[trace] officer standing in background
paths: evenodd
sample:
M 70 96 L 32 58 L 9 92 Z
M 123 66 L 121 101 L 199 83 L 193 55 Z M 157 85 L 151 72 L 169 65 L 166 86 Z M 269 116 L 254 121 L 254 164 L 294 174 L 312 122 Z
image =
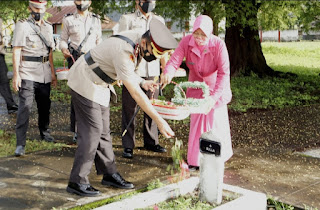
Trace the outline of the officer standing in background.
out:
M 73 61 L 71 55 L 73 56 L 74 60 L 76 60 L 83 54 L 87 52 L 101 42 L 102 31 L 101 28 L 101 21 L 97 15 L 88 11 L 92 1 L 86 0 L 76 0 L 74 2 L 77 8 L 77 12 L 73 14 L 67 14 L 64 18 L 62 22 L 62 29 L 60 37 L 60 48 L 64 56 L 68 61 L 68 66 L 70 69 L 73 64 Z M 76 128 L 76 123 L 74 109 L 72 102 L 71 103 L 70 124 L 70 128 L 71 132 L 74 132 L 73 141 L 76 141 L 77 137 Z M 67 42 L 70 41 L 70 43 Z
M 3 37 L 1 34 L 0 49 L 0 93 L 5 100 L 6 101 L 8 113 L 11 114 L 16 113 L 18 109 L 18 107 L 13 98 L 10 87 L 8 76 L 7 77 L 8 69 L 5 60 L 5 54 L 6 54 L 3 43 Z
M 138 104 L 154 121 L 158 126 L 161 133 L 167 138 L 174 136 L 174 133 L 166 121 L 156 112 L 147 96 L 144 93 L 141 88 L 152 91 L 160 86 L 151 80 L 145 80 L 135 73 L 134 71 L 139 62 L 142 57 L 147 61 L 151 61 L 156 59 L 155 55 L 163 54 L 177 46 L 177 42 L 168 29 L 160 21 L 153 19 L 150 23 L 150 30 L 143 35 L 132 30 L 110 37 L 78 59 L 71 68 L 68 75 L 68 85 L 71 89 L 71 94 L 76 114 L 78 130 L 77 148 L 73 165 L 67 189 L 68 192 L 83 196 L 94 196 L 99 195 L 99 191 L 91 186 L 88 177 L 94 162 L 96 169 L 98 175 L 103 175 L 101 183 L 104 185 L 127 189 L 134 188 L 133 184 L 123 179 L 117 171 L 110 132 L 110 94 L 112 87 L 112 83 L 116 80 L 121 80 L 128 90 L 133 98 Z
M 159 16 L 157 16 L 151 12 L 155 8 L 156 0 L 135 0 L 136 4 L 136 11 L 130 14 L 122 15 L 119 21 L 119 27 L 118 32 L 129 30 L 133 30 L 137 32 L 144 33 L 149 29 L 149 24 L 152 19 L 156 19 L 160 21 L 164 24 L 165 22 L 163 18 Z M 138 107 L 136 102 L 131 96 L 126 87 L 124 86 L 122 89 L 122 126 L 123 132 L 126 128 L 128 130 L 122 138 L 122 144 L 124 148 L 122 156 L 125 158 L 133 158 L 133 149 L 135 146 L 135 119 L 128 127 L 129 121 L 133 118 L 136 111 Z M 159 145 L 158 130 L 156 123 L 144 112 L 143 133 L 144 143 L 144 147 L 148 150 L 156 152 L 166 152 L 166 149 Z M 160 76 L 160 64 L 159 59 L 149 62 L 144 59 L 143 58 L 135 72 L 145 80 L 153 80 L 155 76 Z M 150 100 L 153 94 L 153 98 L 157 99 L 159 94 L 159 89 L 156 89 L 154 93 L 150 91 L 144 91 Z M 165 65 L 164 59 L 161 59 L 161 64 Z
M 50 110 L 51 102 L 50 98 L 51 84 L 55 86 L 57 82 L 55 75 L 53 63 L 52 49 L 54 46 L 53 33 L 53 29 L 51 24 L 43 20 L 46 9 L 47 1 L 35 0 L 30 0 L 28 10 L 30 11 L 30 15 L 28 19 L 18 21 L 14 30 L 13 45 L 13 88 L 15 91 L 19 91 L 19 104 L 16 127 L 17 147 L 15 151 L 15 156 L 20 156 L 25 154 L 26 135 L 29 123 L 29 116 L 31 111 L 34 95 L 37 104 L 38 114 L 38 125 L 42 139 L 49 142 L 53 142 L 54 138 L 50 135 L 49 126 Z

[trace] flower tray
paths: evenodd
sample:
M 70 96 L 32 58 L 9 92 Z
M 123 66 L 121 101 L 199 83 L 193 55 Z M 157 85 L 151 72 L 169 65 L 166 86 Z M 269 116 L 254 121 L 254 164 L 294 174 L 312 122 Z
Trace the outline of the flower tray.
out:
M 187 106 L 181 105 L 177 105 L 171 102 L 155 99 L 151 99 L 151 102 L 156 111 L 165 119 L 178 120 L 182 120 L 186 118 L 190 115 L 189 109 Z

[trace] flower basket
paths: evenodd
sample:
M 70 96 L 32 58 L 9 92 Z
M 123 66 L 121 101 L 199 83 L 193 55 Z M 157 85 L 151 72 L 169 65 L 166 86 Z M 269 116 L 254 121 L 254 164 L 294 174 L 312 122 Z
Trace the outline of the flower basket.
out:
M 208 85 L 204 82 L 200 82 L 196 81 L 194 82 L 182 82 L 175 86 L 174 89 L 174 98 L 171 99 L 171 102 L 178 105 L 184 105 L 189 107 L 189 110 L 190 114 L 206 114 L 211 110 L 214 105 L 213 99 L 210 97 L 210 93 Z M 187 98 L 185 95 L 185 91 L 184 93 L 183 88 L 191 88 L 202 89 L 203 94 L 201 98 Z
M 66 59 L 64 59 L 63 66 L 62 68 L 57 68 L 56 70 L 57 80 L 67 80 L 67 78 L 69 70 L 70 69 L 66 68 Z M 72 55 L 71 57 L 73 61 L 74 64 L 75 62 L 75 61 Z
M 182 120 L 186 118 L 190 115 L 189 108 L 189 107 L 183 104 L 178 105 L 173 103 L 174 102 L 160 100 L 156 99 L 151 99 L 151 102 L 156 111 L 165 119 L 178 120 Z M 172 81 L 171 83 L 172 83 L 179 87 L 179 85 Z M 184 95 L 185 98 L 186 96 L 184 92 L 182 88 L 181 91 Z
M 187 106 L 181 105 L 175 105 L 174 103 L 166 101 L 155 99 L 151 99 L 151 102 L 156 111 L 165 119 L 178 120 L 182 120 L 186 118 L 190 115 L 189 109 Z

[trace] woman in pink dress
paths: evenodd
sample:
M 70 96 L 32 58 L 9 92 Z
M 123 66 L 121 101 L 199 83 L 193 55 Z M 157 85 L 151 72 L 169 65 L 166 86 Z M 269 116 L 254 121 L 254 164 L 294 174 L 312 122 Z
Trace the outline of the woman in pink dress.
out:
M 222 143 L 221 148 L 221 154 L 225 162 L 233 155 L 232 148 L 229 121 L 227 105 L 230 101 L 232 96 L 230 86 L 230 77 L 229 58 L 226 46 L 223 40 L 212 34 L 213 28 L 212 20 L 209 16 L 201 15 L 196 18 L 193 29 L 193 33 L 184 37 L 168 62 L 161 78 L 162 88 L 172 80 L 175 71 L 177 70 L 185 57 L 189 71 L 189 81 L 197 81 L 204 82 L 210 87 L 210 95 L 214 102 L 211 111 L 207 114 L 191 114 L 190 123 L 190 128 L 187 159 L 188 163 L 190 169 L 198 169 L 200 163 L 199 156 L 200 152 L 199 145 L 199 139 L 202 133 L 207 132 L 213 129 L 216 135 L 220 138 Z M 187 88 L 187 97 L 198 98 L 202 98 L 202 90 Z

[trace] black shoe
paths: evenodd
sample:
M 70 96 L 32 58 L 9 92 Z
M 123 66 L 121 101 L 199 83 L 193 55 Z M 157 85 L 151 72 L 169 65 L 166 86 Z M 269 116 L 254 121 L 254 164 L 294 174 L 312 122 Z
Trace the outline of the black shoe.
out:
M 25 146 L 19 145 L 18 147 L 17 145 L 15 152 L 15 156 L 17 157 L 25 155 Z
M 17 105 L 13 105 L 10 107 L 8 107 L 8 114 L 13 114 L 17 113 L 18 109 L 18 106 Z
M 102 181 L 101 180 L 102 185 L 106 185 L 111 186 L 118 188 L 125 189 L 133 189 L 134 187 L 134 185 L 132 183 L 128 182 L 122 178 L 120 174 L 119 173 L 115 173 L 111 175 L 104 175 Z
M 40 136 L 41 134 L 41 139 L 46 141 L 49 142 L 54 142 L 55 141 L 54 137 L 51 136 L 48 130 L 46 131 L 39 132 L 41 133 Z
M 188 168 L 189 166 L 189 171 L 192 172 L 198 171 L 200 169 L 198 168 L 200 167 L 196 166 L 189 165 Z
M 163 147 L 158 144 L 159 145 L 146 145 L 143 147 L 147 150 L 149 150 L 155 152 L 164 153 L 168 151 Z
M 89 184 L 84 184 L 69 182 L 66 191 L 70 193 L 76 194 L 82 196 L 92 197 L 97 196 L 100 194 L 99 190 L 98 190 L 94 188 Z
M 123 152 L 122 157 L 130 159 L 134 158 L 133 157 L 133 150 L 129 148 L 125 148 Z

